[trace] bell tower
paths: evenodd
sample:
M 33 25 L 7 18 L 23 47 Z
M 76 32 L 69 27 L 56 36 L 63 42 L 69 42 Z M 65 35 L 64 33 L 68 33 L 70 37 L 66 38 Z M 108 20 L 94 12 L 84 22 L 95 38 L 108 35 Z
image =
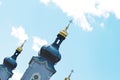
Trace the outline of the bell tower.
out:
M 56 71 L 54 67 L 55 64 L 61 60 L 61 54 L 59 52 L 59 48 L 64 39 L 67 37 L 68 33 L 67 34 L 67 29 L 68 29 L 71 22 L 70 20 L 70 22 L 66 27 L 65 29 L 60 31 L 57 35 L 57 37 L 54 42 L 50 45 L 46 45 L 42 46 L 38 54 L 38 56 L 33 56 L 29 63 L 29 67 L 28 67 L 23 76 L 21 79 L 22 80 L 49 80 L 50 78 Z
M 17 67 L 17 63 L 16 60 L 18 56 L 22 51 L 23 49 L 22 48 L 24 44 L 26 41 L 24 41 L 24 42 L 21 46 L 16 49 L 14 54 L 10 57 L 8 57 L 4 58 L 3 64 L 0 65 L 0 80 L 7 80 L 12 77 L 13 74 L 12 71 L 13 70 Z

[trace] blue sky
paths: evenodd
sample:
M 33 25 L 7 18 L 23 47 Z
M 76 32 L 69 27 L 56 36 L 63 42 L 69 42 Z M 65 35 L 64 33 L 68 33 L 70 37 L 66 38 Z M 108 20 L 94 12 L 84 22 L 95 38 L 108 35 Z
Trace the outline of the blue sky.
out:
M 46 44 L 50 44 L 55 40 L 57 33 L 61 30 L 65 28 L 69 21 L 69 20 L 73 19 L 73 22 L 70 27 L 68 31 L 69 34 L 66 39 L 61 45 L 60 48 L 60 52 L 62 56 L 62 57 L 61 61 L 56 64 L 55 67 L 57 71 L 52 77 L 50 80 L 64 80 L 64 76 L 65 78 L 70 72 L 73 68 L 74 72 L 72 76 L 71 75 L 71 80 L 120 80 L 120 63 L 119 65 L 120 59 L 120 36 L 119 38 L 120 30 L 120 8 L 119 10 L 120 5 L 120 1 L 118 0 L 112 0 L 108 2 L 108 0 L 16 0 L 0 0 L 0 37 L 1 35 L 0 44 L 1 53 L 0 56 L 0 62 L 2 65 L 4 57 L 9 57 L 13 54 L 15 50 L 23 41 L 23 40 L 27 39 L 27 41 L 23 48 L 22 52 L 17 59 L 18 66 L 17 67 L 14 71 L 15 75 L 9 80 L 20 80 L 20 78 L 27 68 L 30 60 L 32 56 L 37 56 L 39 50 L 42 45 Z

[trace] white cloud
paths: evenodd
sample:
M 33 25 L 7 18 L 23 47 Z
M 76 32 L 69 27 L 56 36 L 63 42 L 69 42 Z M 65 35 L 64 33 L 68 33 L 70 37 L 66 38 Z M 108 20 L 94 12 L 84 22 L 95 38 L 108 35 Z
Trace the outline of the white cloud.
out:
M 25 32 L 24 28 L 21 26 L 17 27 L 12 27 L 12 30 L 11 35 L 18 39 L 21 43 L 22 42 L 25 40 L 28 40 L 28 36 Z
M 47 4 L 51 1 L 49 0 L 40 0 L 40 2 L 44 3 L 45 5 L 49 5 Z
M 33 37 L 33 44 L 32 49 L 38 52 L 42 46 L 47 44 L 47 41 L 39 38 L 40 37 Z
M 0 0 L 0 5 L 2 5 L 2 2 Z
M 111 13 L 115 14 L 116 18 L 120 19 L 120 8 L 119 10 L 120 4 L 120 0 L 108 0 L 110 1 L 106 0 L 49 0 L 45 2 L 48 2 L 44 4 L 53 3 L 56 5 L 65 13 L 69 16 L 73 17 L 74 20 L 77 21 L 78 24 L 80 24 L 80 27 L 84 30 L 88 31 L 92 31 L 93 29 L 93 27 L 91 27 L 89 21 L 88 22 L 86 14 L 93 15 L 98 17 L 102 17 L 101 16 L 105 18 L 108 18 L 110 16 L 110 12 Z M 41 0 L 43 1 L 45 0 Z
M 11 79 L 9 80 L 20 80 L 23 74 L 23 73 L 18 70 L 14 70 L 13 73 L 14 73 Z
M 100 27 L 103 28 L 104 28 L 104 23 L 100 23 Z

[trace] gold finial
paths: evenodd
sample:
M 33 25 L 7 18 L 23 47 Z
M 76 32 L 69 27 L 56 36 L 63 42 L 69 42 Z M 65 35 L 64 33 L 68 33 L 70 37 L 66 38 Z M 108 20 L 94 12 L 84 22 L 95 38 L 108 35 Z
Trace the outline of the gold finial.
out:
M 25 39 L 23 43 L 20 47 L 19 46 L 16 50 L 16 52 L 21 53 L 21 52 L 23 49 L 22 48 L 24 45 L 26 41 Z
M 73 70 L 71 70 L 71 72 L 68 77 L 65 78 L 65 80 L 70 80 L 71 75 L 73 72 Z
M 63 30 L 58 33 L 64 37 L 66 37 L 68 35 L 67 31 L 69 27 L 72 22 L 72 20 L 70 20 L 69 23 L 64 30 Z
M 24 40 L 23 44 L 20 46 L 22 48 L 27 40 Z
M 65 31 L 67 31 L 69 27 L 72 22 L 72 20 L 70 20 L 68 25 L 66 26 Z

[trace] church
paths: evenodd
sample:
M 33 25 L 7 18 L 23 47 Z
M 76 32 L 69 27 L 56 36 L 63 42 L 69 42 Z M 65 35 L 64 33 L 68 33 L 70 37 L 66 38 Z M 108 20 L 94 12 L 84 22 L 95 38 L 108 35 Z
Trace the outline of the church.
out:
M 71 20 L 67 26 L 66 26 L 64 30 L 62 30 L 58 33 L 56 38 L 54 42 L 50 45 L 43 45 L 39 52 L 38 51 L 38 56 L 33 56 L 29 62 L 29 66 L 28 67 L 21 78 L 21 80 L 50 80 L 50 79 L 56 72 L 56 70 L 54 66 L 61 60 L 61 55 L 59 51 L 60 46 L 63 41 L 67 36 L 68 35 L 67 31 L 69 27 L 72 22 Z M 16 61 L 18 56 L 22 51 L 23 46 L 26 41 L 26 39 L 23 44 L 15 50 L 15 53 L 10 57 L 8 57 L 4 58 L 3 63 L 4 64 L 0 64 L 0 80 L 9 80 L 9 78 L 10 78 L 14 75 L 12 71 L 17 67 L 17 63 Z M 74 70 L 72 70 L 69 76 L 64 79 L 66 80 L 70 80 L 70 77 L 73 71 Z

